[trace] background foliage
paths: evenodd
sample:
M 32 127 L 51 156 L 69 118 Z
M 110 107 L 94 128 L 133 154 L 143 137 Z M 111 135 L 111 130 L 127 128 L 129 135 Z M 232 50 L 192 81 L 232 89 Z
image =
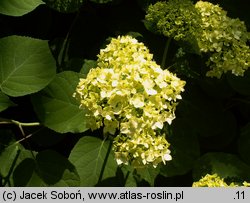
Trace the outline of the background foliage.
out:
M 191 50 L 182 58 L 177 60 L 174 56 L 178 48 L 184 46 L 171 41 L 166 62 L 169 69 L 187 82 L 182 100 L 178 106 L 175 119 L 171 127 L 167 132 L 168 140 L 171 144 L 172 161 L 155 169 L 150 167 L 136 172 L 129 167 L 118 167 L 114 159 L 110 141 L 103 138 L 102 130 L 91 131 L 86 127 L 85 109 L 78 109 L 78 103 L 72 96 L 80 77 L 84 77 L 95 62 L 99 50 L 107 44 L 108 38 L 120 35 L 131 34 L 146 45 L 154 55 L 156 62 L 160 65 L 167 38 L 150 32 L 144 25 L 145 11 L 149 4 L 156 0 L 52 0 L 0 0 L 0 7 L 0 130 L 0 186 L 165 186 L 191 186 L 193 182 L 198 180 L 208 173 L 216 173 L 225 178 L 238 181 L 250 181 L 250 70 L 246 71 L 245 77 L 237 77 L 230 74 L 224 75 L 220 80 L 205 77 L 204 70 L 205 62 Z M 249 31 L 250 26 L 249 2 L 243 0 L 209 0 L 213 3 L 218 3 L 227 11 L 229 16 L 244 20 Z M 185 68 L 180 69 L 180 65 Z

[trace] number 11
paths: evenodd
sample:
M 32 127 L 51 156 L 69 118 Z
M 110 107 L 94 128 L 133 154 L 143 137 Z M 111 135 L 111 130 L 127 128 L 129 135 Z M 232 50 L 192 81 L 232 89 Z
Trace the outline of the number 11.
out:
M 238 199 L 244 199 L 245 197 L 244 191 L 241 192 L 239 191 L 236 192 L 237 198 Z

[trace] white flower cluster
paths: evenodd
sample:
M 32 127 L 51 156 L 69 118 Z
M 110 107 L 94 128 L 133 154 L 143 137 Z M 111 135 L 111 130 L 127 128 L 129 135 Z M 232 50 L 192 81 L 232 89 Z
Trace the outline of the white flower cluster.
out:
M 227 13 L 220 7 L 209 2 L 203 1 L 199 1 L 194 5 L 191 0 L 170 0 L 167 2 L 158 2 L 155 4 L 149 6 L 145 19 L 155 25 L 159 31 L 159 32 L 168 37 L 174 38 L 176 40 L 197 41 L 201 52 L 208 54 L 209 58 L 206 64 L 212 69 L 207 72 L 207 76 L 220 78 L 223 73 L 231 72 L 237 76 L 243 76 L 245 71 L 250 67 L 250 49 L 246 42 L 250 40 L 250 34 L 247 30 L 244 22 L 237 19 L 233 19 L 227 16 Z
M 190 0 L 170 0 L 166 2 L 161 1 L 149 6 L 145 18 L 148 22 L 152 23 L 156 28 L 157 26 L 158 31 L 167 37 L 171 37 L 178 41 L 179 40 L 183 40 L 188 41 L 193 40 L 194 35 L 196 34 L 199 28 L 201 21 L 200 16 L 198 12 L 195 8 L 193 4 Z
M 250 65 L 250 48 L 246 44 L 250 37 L 250 33 L 248 33 L 246 27 L 244 23 L 238 19 L 231 19 L 223 9 L 217 5 L 208 2 L 199 1 L 195 5 L 201 15 L 202 22 L 201 27 L 203 31 L 202 34 L 197 36 L 199 46 L 202 52 L 210 53 L 210 57 L 207 64 L 210 66 L 211 70 L 207 72 L 207 76 L 215 77 L 220 78 L 223 73 L 230 72 L 237 76 L 243 76 L 245 71 Z
M 239 187 L 241 186 L 246 187 L 250 187 L 250 183 L 249 183 L 245 181 L 244 182 L 240 184 L 233 182 L 232 182 L 229 184 L 224 181 L 224 178 L 221 178 L 218 174 L 214 173 L 216 174 L 208 174 L 200 179 L 199 181 L 193 183 L 192 187 Z
M 155 168 L 159 163 L 171 160 L 169 147 L 170 145 L 165 138 L 165 134 L 161 135 L 156 132 L 163 128 L 164 122 L 171 123 L 175 116 L 174 112 L 177 104 L 177 100 L 182 99 L 180 94 L 184 89 L 185 82 L 181 80 L 167 70 L 163 70 L 152 59 L 152 55 L 144 44 L 129 36 L 121 36 L 123 37 L 113 38 L 106 48 L 101 50 L 98 56 L 98 67 L 91 69 L 86 78 L 81 78 L 74 95 L 81 103 L 81 105 L 90 110 L 89 120 L 90 128 L 94 130 L 104 125 L 104 133 L 115 135 L 113 148 L 115 152 L 116 159 L 118 164 L 130 164 L 136 167 L 144 166 L 151 163 Z

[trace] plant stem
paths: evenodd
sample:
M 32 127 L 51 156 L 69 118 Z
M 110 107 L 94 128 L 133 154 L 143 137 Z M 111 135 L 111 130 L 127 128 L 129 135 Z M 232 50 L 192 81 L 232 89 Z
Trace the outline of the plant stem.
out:
M 169 46 L 170 46 L 171 38 L 172 37 L 169 37 L 166 43 L 166 44 L 163 55 L 161 65 L 161 67 L 163 70 L 166 64 L 166 60 L 168 52 Z
M 3 124 L 12 124 L 17 125 L 20 130 L 22 135 L 25 138 L 23 138 L 15 143 L 16 144 L 25 140 L 33 135 L 35 133 L 29 134 L 31 135 L 26 136 L 24 131 L 23 128 L 23 127 L 27 127 L 40 126 L 41 124 L 39 122 L 25 123 L 14 120 L 8 119 L 4 119 L 0 118 L 1 122 L 0 120 L 0 125 Z M 38 132 L 40 130 L 39 128 Z M 32 151 L 31 153 L 33 154 Z
M 0 124 L 14 124 L 18 126 L 19 128 L 19 126 L 28 127 L 35 126 L 39 126 L 42 124 L 38 122 L 25 123 L 14 120 L 4 119 L 0 119 L 0 120 L 4 120 L 2 121 L 0 121 Z

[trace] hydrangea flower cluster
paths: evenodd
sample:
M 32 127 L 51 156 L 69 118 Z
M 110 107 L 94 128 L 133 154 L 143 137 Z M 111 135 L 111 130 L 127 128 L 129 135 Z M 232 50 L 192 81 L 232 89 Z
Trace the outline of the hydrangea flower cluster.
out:
M 184 40 L 186 41 L 193 40 L 193 38 L 199 28 L 201 21 L 200 15 L 199 14 L 190 0 L 170 0 L 167 2 L 158 2 L 154 5 L 150 5 L 147 11 L 147 15 L 145 17 L 146 20 L 156 26 L 159 32 L 168 37 L 174 38 L 176 40 Z
M 155 168 L 161 162 L 165 162 L 171 160 L 169 145 L 163 133 L 162 136 L 159 132 L 163 127 L 164 121 L 170 124 L 175 117 L 175 109 L 177 104 L 177 100 L 182 99 L 180 94 L 184 89 L 185 82 L 167 70 L 163 70 L 153 60 L 153 56 L 144 44 L 129 36 L 120 36 L 117 38 L 113 38 L 106 48 L 101 50 L 97 61 L 98 67 L 91 69 L 86 78 L 81 78 L 74 95 L 81 103 L 80 107 L 83 106 L 89 110 L 89 120 L 90 128 L 94 130 L 104 125 L 104 133 L 115 135 L 113 146 L 115 152 L 115 156 L 118 164 L 130 164 L 136 167 L 142 167 L 148 164 L 152 164 Z
M 241 186 L 233 182 L 229 184 L 226 183 L 223 178 L 219 177 L 218 174 L 207 174 L 207 175 L 203 177 L 198 181 L 193 183 L 192 187 L 238 187 Z M 250 185 L 250 183 L 247 183 L 245 180 L 242 184 L 242 186 L 249 187 Z
M 215 77 L 220 78 L 223 73 L 230 72 L 237 76 L 243 76 L 244 72 L 250 65 L 250 48 L 246 45 L 247 41 L 250 40 L 250 33 L 248 33 L 246 27 L 244 23 L 238 19 L 232 19 L 228 17 L 226 12 L 220 7 L 208 2 L 200 1 L 195 4 L 196 9 L 200 12 L 202 21 L 201 26 L 203 31 L 201 35 L 197 35 L 198 43 L 200 48 L 202 52 L 207 52 L 211 54 L 208 62 L 206 63 L 210 66 L 211 70 L 207 72 L 207 76 Z
M 190 35 L 192 40 L 196 39 L 201 52 L 208 53 L 209 57 L 207 64 L 211 69 L 207 72 L 207 76 L 220 78 L 223 73 L 230 72 L 237 76 L 243 76 L 245 71 L 250 65 L 250 49 L 247 43 L 250 39 L 250 33 L 248 33 L 244 22 L 237 19 L 233 19 L 227 16 L 227 12 L 217 5 L 204 1 L 198 1 L 195 5 L 189 0 L 171 0 L 167 2 L 157 2 L 156 4 L 149 6 L 145 19 L 150 22 L 157 25 L 157 29 L 164 35 L 175 39 L 176 40 L 190 40 Z

